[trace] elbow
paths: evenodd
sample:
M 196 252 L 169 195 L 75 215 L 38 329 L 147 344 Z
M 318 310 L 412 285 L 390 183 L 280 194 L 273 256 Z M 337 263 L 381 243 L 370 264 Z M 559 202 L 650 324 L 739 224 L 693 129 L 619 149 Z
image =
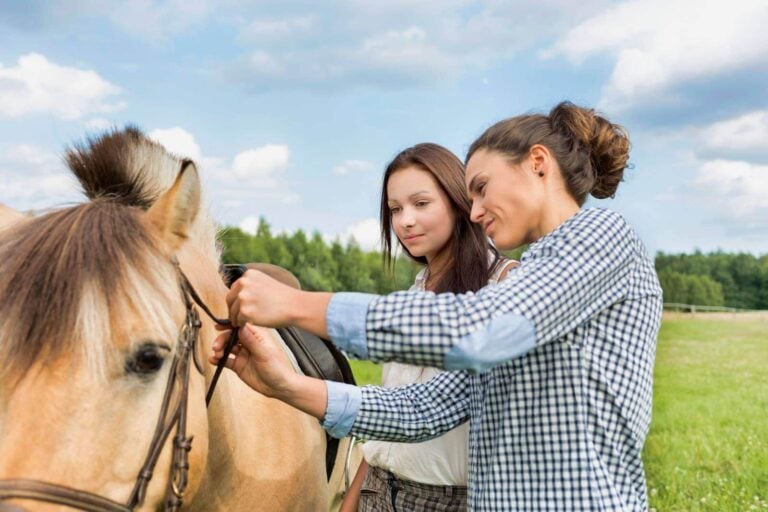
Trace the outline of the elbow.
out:
M 508 313 L 492 320 L 485 326 L 463 337 L 445 355 L 443 365 L 446 370 L 465 370 L 471 373 L 479 374 L 487 372 L 499 365 L 523 355 L 535 348 L 536 344 L 536 332 L 533 323 L 521 315 L 513 313 Z

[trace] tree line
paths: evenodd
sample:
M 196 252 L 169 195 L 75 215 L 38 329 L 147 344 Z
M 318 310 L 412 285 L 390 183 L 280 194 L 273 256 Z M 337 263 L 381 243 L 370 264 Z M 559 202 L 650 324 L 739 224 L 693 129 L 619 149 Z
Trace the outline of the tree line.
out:
M 338 240 L 327 243 L 318 231 L 308 235 L 302 229 L 290 234 L 273 234 L 269 222 L 261 218 L 255 234 L 249 234 L 235 227 L 228 227 L 222 230 L 220 237 L 223 249 L 223 263 L 267 262 L 289 269 L 307 290 L 330 291 L 356 291 L 381 294 L 409 288 L 420 266 L 404 256 L 398 256 L 392 269 L 385 268 L 381 253 L 376 251 L 365 251 L 352 239 L 345 243 Z M 731 254 L 720 252 L 705 254 L 698 251 L 692 254 L 657 254 L 655 264 L 664 293 L 664 302 L 756 309 L 768 309 L 768 255 L 759 257 L 749 254 Z M 505 254 L 518 260 L 524 249 L 520 249 Z
M 745 253 L 731 254 L 720 251 L 709 253 L 697 251 L 692 254 L 672 254 L 658 253 L 655 259 L 655 264 L 665 296 L 665 302 L 677 302 L 689 304 L 723 306 L 750 309 L 768 309 L 768 254 L 760 256 Z

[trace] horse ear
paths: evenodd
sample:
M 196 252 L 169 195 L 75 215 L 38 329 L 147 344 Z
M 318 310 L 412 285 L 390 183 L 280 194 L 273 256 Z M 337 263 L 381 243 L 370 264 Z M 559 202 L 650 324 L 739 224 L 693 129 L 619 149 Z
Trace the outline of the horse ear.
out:
M 196 167 L 192 161 L 186 160 L 181 163 L 181 169 L 174 183 L 147 211 L 147 219 L 170 254 L 174 254 L 181 246 L 188 237 L 189 229 L 197 214 L 200 206 L 200 183 Z
M 0 230 L 4 229 L 11 226 L 21 220 L 27 218 L 27 216 L 5 205 L 0 204 Z

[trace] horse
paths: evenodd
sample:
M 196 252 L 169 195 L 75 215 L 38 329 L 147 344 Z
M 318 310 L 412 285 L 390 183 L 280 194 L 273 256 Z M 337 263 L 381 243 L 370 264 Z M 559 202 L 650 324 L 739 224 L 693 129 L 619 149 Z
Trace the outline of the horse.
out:
M 177 510 L 204 511 L 228 510 L 310 511 L 327 510 L 334 493 L 329 487 L 325 464 L 325 435 L 317 420 L 287 405 L 253 391 L 227 371 L 223 372 L 208 409 L 204 398 L 215 368 L 205 363 L 217 332 L 211 319 L 197 311 L 207 306 L 213 317 L 227 317 L 226 290 L 220 274 L 216 224 L 202 203 L 200 182 L 195 163 L 175 157 L 132 126 L 90 138 L 68 149 L 66 159 L 89 201 L 31 218 L 0 207 L 0 510 L 64 510 Z M 265 338 L 281 344 L 275 330 L 263 329 Z

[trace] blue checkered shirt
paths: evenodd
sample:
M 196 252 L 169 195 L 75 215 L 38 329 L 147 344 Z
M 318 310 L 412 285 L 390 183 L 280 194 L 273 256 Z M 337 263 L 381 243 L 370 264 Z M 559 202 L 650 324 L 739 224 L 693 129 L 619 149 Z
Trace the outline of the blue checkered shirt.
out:
M 653 365 L 662 306 L 662 294 L 653 265 L 634 230 L 616 212 L 586 208 L 532 245 L 504 282 L 462 295 L 402 291 L 383 297 L 358 294 L 336 294 L 330 303 L 327 316 L 330 337 L 350 354 L 378 361 L 395 361 L 464 371 L 444 372 L 428 382 L 390 389 L 368 386 L 362 389 L 328 382 L 329 400 L 323 426 L 337 437 L 349 433 L 365 438 L 393 441 L 418 441 L 435 437 L 468 420 L 470 424 L 469 483 L 469 509 L 487 511 L 647 511 L 646 481 L 640 454 L 650 425 Z

